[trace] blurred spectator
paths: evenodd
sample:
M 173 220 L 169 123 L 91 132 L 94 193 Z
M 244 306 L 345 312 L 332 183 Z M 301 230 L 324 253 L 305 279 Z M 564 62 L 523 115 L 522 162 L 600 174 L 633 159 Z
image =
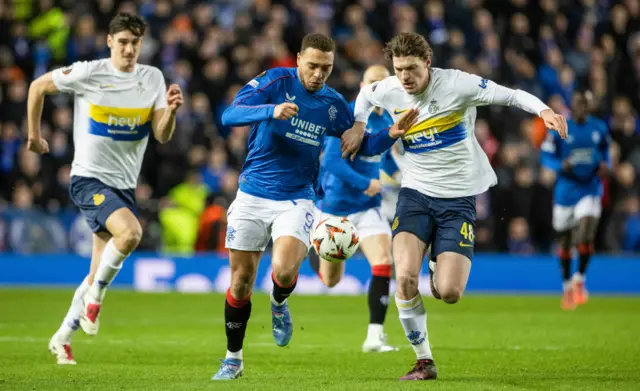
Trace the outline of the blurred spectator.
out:
M 206 186 L 202 183 L 200 173 L 196 170 L 191 169 L 187 174 L 186 180 L 182 183 L 170 190 L 167 199 L 168 204 L 160 212 L 159 216 L 162 229 L 163 245 L 163 250 L 170 253 L 187 255 L 193 252 L 196 240 L 200 217 L 205 207 L 205 203 L 208 192 Z
M 220 191 L 222 178 L 228 169 L 228 158 L 226 152 L 222 146 L 216 146 L 211 152 L 208 160 L 208 164 L 202 169 L 202 176 L 204 184 L 206 185 L 210 193 L 215 193 Z
M 267 0 L 217 1 L 156 0 L 130 1 L 102 0 L 75 4 L 42 0 L 35 2 L 12 2 L 0 10 L 0 251 L 74 251 L 85 255 L 90 252 L 91 231 L 68 200 L 69 173 L 74 150 L 73 139 L 73 100 L 68 94 L 47 98 L 43 109 L 42 134 L 49 141 L 50 153 L 40 157 L 25 151 L 22 144 L 26 137 L 26 100 L 29 83 L 44 72 L 80 60 L 89 60 L 107 56 L 106 35 L 110 18 L 118 11 L 138 12 L 150 22 L 139 61 L 160 67 L 169 83 L 178 83 L 186 94 L 173 142 L 162 146 L 151 139 L 145 156 L 137 196 L 144 233 L 140 248 L 151 251 L 162 249 L 184 253 L 199 249 L 220 249 L 226 209 L 234 198 L 252 127 L 223 127 L 220 118 L 240 88 L 262 71 L 277 66 L 294 67 L 301 39 L 309 31 L 331 33 L 338 45 L 330 84 L 352 101 L 357 95 L 362 70 L 375 62 L 391 66 L 382 56 L 383 44 L 401 30 L 423 33 L 434 48 L 434 66 L 458 68 L 540 96 L 557 112 L 570 116 L 566 102 L 576 88 L 590 88 L 594 103 L 594 114 L 608 123 L 612 137 L 612 176 L 605 181 L 603 212 L 596 247 L 598 251 L 639 251 L 638 206 L 640 159 L 640 4 L 638 0 L 561 2 L 550 0 L 393 1 L 353 0 L 339 2 L 288 0 L 275 2 Z M 538 168 L 538 150 L 548 131 L 540 120 L 518 110 L 501 107 L 479 107 L 474 134 L 497 173 L 499 184 L 477 198 L 478 212 L 476 243 L 478 251 L 549 251 L 554 236 L 550 227 L 553 175 Z
M 195 246 L 195 250 L 201 252 L 207 252 L 211 251 L 222 252 L 226 252 L 225 243 L 225 239 L 227 223 L 226 218 L 226 208 L 217 204 L 209 201 L 208 204 L 200 218 L 196 242 Z
M 517 217 L 510 221 L 509 228 L 508 252 L 515 254 L 531 254 L 535 252 L 529 234 L 529 226 L 526 219 L 523 217 Z

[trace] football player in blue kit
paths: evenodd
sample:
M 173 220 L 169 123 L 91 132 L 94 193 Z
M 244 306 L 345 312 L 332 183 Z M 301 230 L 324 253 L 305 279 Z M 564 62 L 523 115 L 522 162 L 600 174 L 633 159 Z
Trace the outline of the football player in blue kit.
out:
M 571 106 L 572 118 L 567 121 L 570 136 L 563 141 L 556 132 L 550 132 L 542 146 L 542 166 L 557 172 L 557 177 L 554 190 L 553 226 L 559 238 L 559 257 L 562 268 L 563 286 L 562 309 L 569 310 L 586 303 L 588 295 L 585 285 L 585 275 L 589 261 L 594 249 L 594 241 L 602 208 L 601 201 L 603 189 L 602 178 L 608 174 L 610 169 L 610 159 L 609 155 L 610 135 L 605 123 L 589 114 L 590 92 L 579 91 L 573 94 Z M 571 276 L 572 243 L 577 243 L 579 258 L 578 271 Z M 575 227 L 575 242 L 573 236 Z
M 332 216 L 346 217 L 355 225 L 360 241 L 360 247 L 371 265 L 372 276 L 368 292 L 369 324 L 366 338 L 362 348 L 363 352 L 385 352 L 398 350 L 386 343 L 386 337 L 383 330 L 389 299 L 389 288 L 392 269 L 390 224 L 383 215 L 381 208 L 381 190 L 380 171 L 385 160 L 390 157 L 390 152 L 375 156 L 365 156 L 358 153 L 354 160 L 342 159 L 340 140 L 330 137 L 325 139 L 321 168 L 321 185 L 325 196 L 316 201 L 315 225 Z M 344 262 L 334 263 L 321 259 L 316 251 L 310 251 L 309 256 L 311 265 L 326 286 L 332 287 L 338 284 L 344 274 L 345 268 Z M 366 130 L 368 134 L 386 133 L 393 124 L 393 119 L 384 109 L 376 108 L 371 113 Z M 390 73 L 383 65 L 373 65 L 364 72 L 362 86 L 385 79 Z
M 344 97 L 325 84 L 333 68 L 335 45 L 332 39 L 321 34 L 309 34 L 303 39 L 301 49 L 297 57 L 298 68 L 274 68 L 259 75 L 244 86 L 238 93 L 232 105 L 223 112 L 222 121 L 227 126 L 253 125 L 248 142 L 249 151 L 239 181 L 239 189 L 236 198 L 229 208 L 226 242 L 230 255 L 231 282 L 225 300 L 225 324 L 227 340 L 227 355 L 213 380 L 232 380 L 242 375 L 244 369 L 242 350 L 245 333 L 251 310 L 251 295 L 261 254 L 272 238 L 272 270 L 273 290 L 270 297 L 272 314 L 272 330 L 276 345 L 287 346 L 292 336 L 293 327 L 287 299 L 295 288 L 300 264 L 306 257 L 310 243 L 310 231 L 314 221 L 314 206 L 320 162 L 319 157 L 326 136 L 341 137 L 342 149 L 353 154 L 359 145 L 361 155 L 376 155 L 388 149 L 416 120 L 417 112 L 411 110 L 390 131 L 368 136 L 358 129 L 348 130 L 353 126 L 354 118 Z

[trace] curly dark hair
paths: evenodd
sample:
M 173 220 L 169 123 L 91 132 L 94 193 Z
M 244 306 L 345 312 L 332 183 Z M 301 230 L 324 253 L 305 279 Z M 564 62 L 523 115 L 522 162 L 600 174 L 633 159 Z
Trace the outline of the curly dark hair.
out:
M 426 61 L 432 56 L 432 50 L 426 39 L 421 34 L 403 32 L 392 38 L 386 45 L 384 49 L 384 54 L 386 59 L 390 60 L 394 57 L 401 57 L 414 56 L 422 59 Z

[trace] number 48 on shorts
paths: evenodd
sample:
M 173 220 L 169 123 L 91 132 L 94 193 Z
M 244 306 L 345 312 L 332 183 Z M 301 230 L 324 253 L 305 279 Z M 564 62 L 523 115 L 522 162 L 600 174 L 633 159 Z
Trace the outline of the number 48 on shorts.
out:
M 473 225 L 466 222 L 463 222 L 461 227 L 460 229 L 460 233 L 464 239 L 459 242 L 460 247 L 473 247 L 474 245 L 475 234 L 474 233 L 474 229 Z

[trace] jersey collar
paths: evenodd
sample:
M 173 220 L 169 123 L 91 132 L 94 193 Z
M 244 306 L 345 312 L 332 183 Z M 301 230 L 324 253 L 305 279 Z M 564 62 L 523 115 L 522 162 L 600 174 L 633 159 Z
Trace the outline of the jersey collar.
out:
M 137 70 L 138 70 L 139 65 L 137 62 L 134 66 L 134 68 L 132 72 L 125 72 L 121 71 L 115 67 L 111 61 L 111 59 L 110 58 L 108 62 L 110 67 L 115 74 L 119 76 L 128 77 L 134 76 Z
M 434 85 L 432 68 L 429 68 L 428 73 L 429 71 L 429 80 L 427 85 L 424 90 L 420 93 L 412 96 L 414 100 L 420 101 L 425 100 L 427 96 L 431 93 L 432 87 Z

